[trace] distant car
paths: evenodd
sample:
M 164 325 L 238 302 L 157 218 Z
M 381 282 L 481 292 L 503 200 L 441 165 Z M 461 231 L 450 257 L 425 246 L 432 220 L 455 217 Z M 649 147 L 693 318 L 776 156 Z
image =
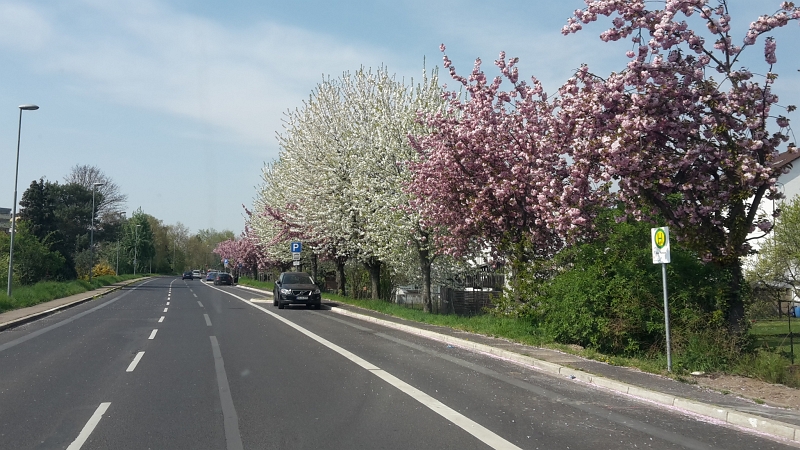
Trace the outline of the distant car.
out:
M 193 280 L 193 273 L 190 271 L 185 271 L 182 276 L 182 280 L 188 279 Z
M 275 283 L 275 287 L 273 305 L 281 309 L 290 304 L 305 304 L 307 308 L 312 306 L 316 309 L 320 309 L 321 305 L 321 290 L 315 285 L 311 276 L 304 272 L 283 272 Z
M 215 277 L 214 280 L 214 285 L 223 285 L 221 284 L 229 285 L 233 285 L 233 278 L 230 274 L 222 272 L 218 272 Z
M 217 276 L 217 272 L 213 271 L 209 271 L 206 276 L 205 279 L 205 281 L 212 281 L 212 283 L 215 279 L 216 274 Z
M 200 271 L 201 270 L 194 270 L 193 269 L 192 274 L 194 278 L 202 279 L 202 275 Z

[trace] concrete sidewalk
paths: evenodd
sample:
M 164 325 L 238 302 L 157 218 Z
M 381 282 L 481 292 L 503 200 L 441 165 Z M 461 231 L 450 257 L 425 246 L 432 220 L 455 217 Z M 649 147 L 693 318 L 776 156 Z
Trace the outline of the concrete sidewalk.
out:
M 120 289 L 131 284 L 143 281 L 151 277 L 142 277 L 137 279 L 120 282 L 93 290 L 78 294 L 41 303 L 33 306 L 12 310 L 0 314 L 0 331 L 17 326 L 48 315 L 94 299 Z
M 444 327 L 415 322 L 344 304 L 339 304 L 323 300 L 332 312 L 407 332 L 452 345 L 492 355 L 524 365 L 533 367 L 553 375 L 650 402 L 655 404 L 768 435 L 800 443 L 800 412 L 793 410 L 762 405 L 731 395 L 727 395 L 691 384 L 625 367 L 615 366 L 549 349 L 540 348 Z M 238 286 L 261 294 L 271 300 L 272 293 L 247 286 Z

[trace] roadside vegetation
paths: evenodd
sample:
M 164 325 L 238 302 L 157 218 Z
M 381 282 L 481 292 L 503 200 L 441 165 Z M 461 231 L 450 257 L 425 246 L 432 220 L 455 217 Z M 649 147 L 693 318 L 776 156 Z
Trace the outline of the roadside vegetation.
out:
M 91 282 L 82 279 L 67 281 L 45 281 L 15 288 L 11 299 L 7 296 L 5 291 L 0 292 L 0 313 L 15 309 L 27 307 L 52 300 L 82 293 L 123 281 L 140 278 L 144 275 L 136 275 L 128 274 L 123 276 L 106 275 L 94 277 Z
M 438 70 L 423 70 L 418 80 L 399 79 L 383 66 L 323 78 L 302 104 L 287 112 L 285 126 L 279 134 L 280 156 L 267 164 L 243 235 L 215 248 L 220 257 L 252 273 L 291 270 L 297 255 L 301 268 L 349 303 L 367 296 L 359 305 L 410 318 L 542 345 L 556 345 L 605 361 L 663 373 L 666 344 L 660 267 L 651 262 L 650 227 L 670 227 L 672 261 L 667 268 L 674 373 L 679 377 L 693 371 L 737 373 L 795 386 L 800 384 L 784 350 L 752 328 L 753 310 L 770 310 L 775 299 L 760 301 L 766 291 L 794 290 L 800 251 L 764 245 L 758 277 L 748 273 L 742 262 L 755 253 L 754 240 L 773 236 L 782 246 L 780 219 L 783 199 L 780 180 L 797 148 L 789 117 L 796 106 L 777 104 L 777 32 L 800 17 L 800 7 L 788 1 L 736 31 L 728 2 L 612 2 L 591 0 L 566 21 L 562 34 L 578 33 L 593 23 L 606 29 L 599 38 L 618 49 L 617 70 L 606 74 L 581 65 L 561 86 L 544 86 L 534 77 L 519 74 L 519 59 L 501 52 L 489 71 L 478 58 L 468 70 L 457 70 L 442 44 L 443 67 L 454 89 L 441 82 Z M 463 298 L 491 290 L 492 304 L 474 302 L 473 317 L 441 315 L 442 294 L 435 300 L 433 285 Z M 388 303 L 400 291 L 413 291 L 423 312 Z M 302 256 L 290 253 L 292 241 L 302 241 Z M 502 281 L 483 284 L 489 271 Z M 742 63 L 745 52 L 758 58 Z M 796 241 L 800 233 L 786 229 Z
M 127 218 L 124 210 L 126 197 L 115 182 L 95 166 L 75 165 L 61 183 L 43 178 L 33 180 L 21 196 L 15 229 L 12 298 L 4 297 L 7 290 L 7 269 L 9 265 L 11 235 L 7 230 L 0 231 L 0 289 L 0 311 L 26 306 L 92 289 L 98 282 L 110 284 L 111 276 L 136 273 L 178 274 L 185 270 L 222 267 L 222 262 L 212 252 L 217 244 L 234 236 L 232 231 L 201 230 L 192 235 L 183 224 L 168 225 L 138 208 Z M 92 266 L 92 285 L 87 284 Z
M 256 280 L 251 278 L 243 277 L 239 277 L 238 284 L 252 287 L 265 290 L 271 292 L 274 290 L 274 282 L 264 282 Z

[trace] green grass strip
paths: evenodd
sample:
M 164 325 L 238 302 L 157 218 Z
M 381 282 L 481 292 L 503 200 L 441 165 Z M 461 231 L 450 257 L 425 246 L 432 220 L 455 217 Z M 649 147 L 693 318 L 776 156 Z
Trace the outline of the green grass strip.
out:
M 274 282 L 263 282 L 255 280 L 250 278 L 244 277 L 239 277 L 238 282 L 239 285 L 244 285 L 260 289 L 266 290 L 272 292 L 274 289 Z
M 143 277 L 140 275 L 129 275 L 114 276 L 110 275 L 94 277 L 91 283 L 86 280 L 76 280 L 61 282 L 49 281 L 37 283 L 33 285 L 16 287 L 12 292 L 12 297 L 8 297 L 5 292 L 0 292 L 0 312 L 32 306 L 56 299 L 82 293 L 119 282 Z

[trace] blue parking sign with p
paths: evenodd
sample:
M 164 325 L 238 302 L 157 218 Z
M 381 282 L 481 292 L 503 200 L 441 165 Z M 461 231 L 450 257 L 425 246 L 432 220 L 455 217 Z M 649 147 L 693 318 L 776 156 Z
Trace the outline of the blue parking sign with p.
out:
M 295 241 L 291 242 L 291 252 L 294 253 L 300 253 L 302 250 L 302 243 L 298 241 Z

